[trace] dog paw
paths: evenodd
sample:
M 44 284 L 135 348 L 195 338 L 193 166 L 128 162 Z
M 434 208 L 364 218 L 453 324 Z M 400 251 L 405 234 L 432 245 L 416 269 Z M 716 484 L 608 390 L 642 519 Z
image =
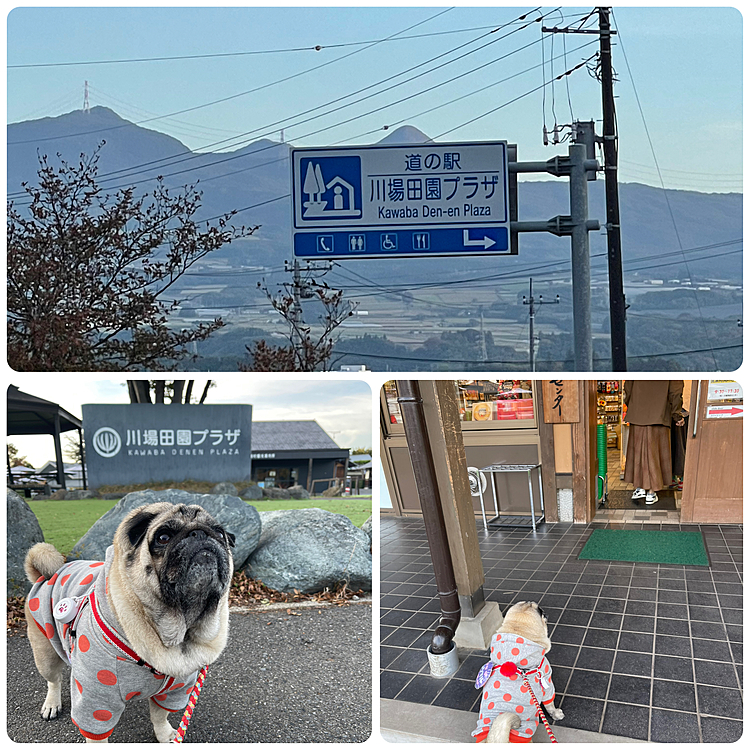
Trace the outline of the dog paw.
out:
M 61 712 L 62 707 L 59 703 L 55 704 L 49 703 L 46 700 L 41 709 L 41 716 L 45 721 L 57 719 Z
M 177 736 L 178 730 L 173 728 L 169 724 L 165 729 L 156 732 L 157 740 L 160 743 L 170 743 Z
M 565 715 L 561 709 L 553 707 L 549 709 L 549 713 L 552 719 L 556 720 L 560 720 L 564 719 Z

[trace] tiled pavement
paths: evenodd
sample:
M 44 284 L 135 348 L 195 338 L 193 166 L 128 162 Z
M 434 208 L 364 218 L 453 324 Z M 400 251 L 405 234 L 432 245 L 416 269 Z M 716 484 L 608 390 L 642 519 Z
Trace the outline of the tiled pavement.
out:
M 578 561 L 577 556 L 593 528 L 604 525 L 544 524 L 536 534 L 528 530 L 493 530 L 486 534 L 477 524 L 484 567 L 486 599 L 498 602 L 502 612 L 516 600 L 536 599 L 547 613 L 553 647 L 549 655 L 560 707 L 565 711 L 564 726 L 645 740 L 673 742 L 730 742 L 739 738 L 742 727 L 742 526 L 734 525 L 683 526 L 664 523 L 664 530 L 703 530 L 712 568 L 589 561 Z M 381 522 L 381 697 L 466 710 L 477 710 L 478 692 L 472 686 L 477 670 L 487 659 L 486 652 L 460 649 L 461 669 L 450 679 L 431 678 L 425 653 L 439 609 L 422 519 L 383 516 Z M 659 524 L 640 523 L 627 528 L 659 528 Z

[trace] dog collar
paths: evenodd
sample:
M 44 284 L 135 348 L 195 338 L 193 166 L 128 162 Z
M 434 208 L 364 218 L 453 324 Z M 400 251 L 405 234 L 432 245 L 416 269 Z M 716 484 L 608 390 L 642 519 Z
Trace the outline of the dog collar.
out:
M 91 591 L 89 595 L 89 600 L 94 618 L 98 626 L 108 641 L 122 653 L 130 658 L 140 666 L 145 666 L 155 675 L 163 675 L 159 671 L 142 659 L 138 654 L 119 638 L 116 632 L 108 626 L 102 617 L 96 602 L 95 592 Z

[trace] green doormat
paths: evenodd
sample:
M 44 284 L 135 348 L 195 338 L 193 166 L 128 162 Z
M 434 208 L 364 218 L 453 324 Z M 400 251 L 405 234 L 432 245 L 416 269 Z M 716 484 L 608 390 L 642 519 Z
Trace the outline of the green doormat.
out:
M 701 532 L 670 532 L 653 530 L 595 529 L 579 555 L 579 559 L 658 563 L 709 567 L 709 562 Z

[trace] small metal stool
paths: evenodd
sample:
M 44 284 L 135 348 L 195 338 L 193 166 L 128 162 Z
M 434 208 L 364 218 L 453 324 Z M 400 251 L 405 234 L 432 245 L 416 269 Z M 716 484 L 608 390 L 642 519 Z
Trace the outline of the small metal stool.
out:
M 480 500 L 484 529 L 488 530 L 489 524 L 497 527 L 508 526 L 517 526 L 517 524 L 503 523 L 499 511 L 498 501 L 494 478 L 494 473 L 526 473 L 528 478 L 531 522 L 532 529 L 536 532 L 537 524 L 534 508 L 532 473 L 536 470 L 538 475 L 541 509 L 542 514 L 539 520 L 539 524 L 545 519 L 542 480 L 541 463 L 535 464 L 511 464 L 495 463 L 479 470 L 480 472 L 489 473 L 492 489 L 495 513 L 495 517 L 487 521 L 484 504 L 484 495 L 480 484 Z

